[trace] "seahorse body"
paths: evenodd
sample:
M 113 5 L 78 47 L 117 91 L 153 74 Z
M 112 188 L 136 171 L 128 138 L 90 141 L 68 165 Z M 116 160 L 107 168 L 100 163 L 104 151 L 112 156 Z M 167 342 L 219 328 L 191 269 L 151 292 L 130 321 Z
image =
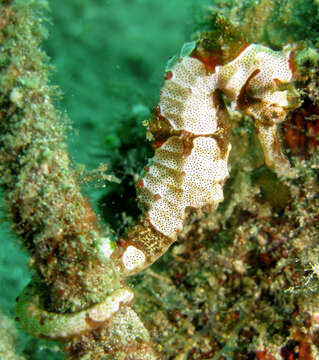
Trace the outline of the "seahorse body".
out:
M 122 242 L 122 247 L 117 249 L 112 257 L 123 276 L 131 275 L 148 266 L 161 256 L 176 239 L 188 216 L 190 209 L 198 209 L 206 207 L 214 210 L 223 199 L 223 186 L 228 176 L 227 162 L 231 146 L 229 142 L 230 125 L 226 108 L 221 93 L 228 98 L 233 108 L 239 109 L 253 117 L 264 153 L 266 164 L 280 174 L 289 169 L 289 163 L 281 151 L 278 132 L 278 124 L 284 120 L 290 104 L 288 90 L 282 90 L 281 86 L 290 82 L 293 74 L 290 65 L 290 52 L 276 52 L 264 46 L 251 44 L 234 59 L 226 64 L 217 66 L 209 72 L 202 61 L 192 56 L 183 57 L 166 73 L 163 87 L 161 91 L 157 117 L 153 126 L 155 154 L 143 177 L 138 184 L 138 199 L 146 210 L 140 224 L 135 227 Z
M 174 132 L 155 152 L 150 169 L 146 173 L 143 179 L 143 186 L 139 191 L 139 200 L 148 210 L 147 216 L 150 222 L 158 231 L 174 240 L 183 227 L 185 220 L 187 208 L 200 208 L 207 204 L 215 206 L 223 199 L 222 185 L 228 176 L 227 163 L 230 145 L 228 145 L 227 151 L 222 153 L 216 141 L 212 136 L 218 128 L 218 104 L 217 97 L 212 95 L 216 89 L 215 78 L 206 74 L 205 68 L 202 62 L 194 58 L 186 57 L 176 64 L 167 77 L 161 92 L 159 106 L 160 113 L 168 122 Z

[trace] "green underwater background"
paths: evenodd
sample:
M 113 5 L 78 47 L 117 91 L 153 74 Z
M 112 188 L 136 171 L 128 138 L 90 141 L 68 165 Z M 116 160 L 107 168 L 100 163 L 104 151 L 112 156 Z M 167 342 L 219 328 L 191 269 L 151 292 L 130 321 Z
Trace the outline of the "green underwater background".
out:
M 48 37 L 42 45 L 53 66 L 49 82 L 59 87 L 59 94 L 55 101 L 67 124 L 67 148 L 82 180 L 82 191 L 114 238 L 118 238 L 137 219 L 140 212 L 136 203 L 135 186 L 139 175 L 153 152 L 151 144 L 146 138 L 146 122 L 154 112 L 157 105 L 165 68 L 169 58 L 179 53 L 183 43 L 196 39 L 203 33 L 210 33 L 221 39 L 240 35 L 250 42 L 260 42 L 277 50 L 288 42 L 298 46 L 298 66 L 302 75 L 298 80 L 298 88 L 303 104 L 287 126 L 303 127 L 301 133 L 284 130 L 283 141 L 286 153 L 297 173 L 294 179 L 279 178 L 263 164 L 263 155 L 257 141 L 251 121 L 237 112 L 233 114 L 233 149 L 231 155 L 231 175 L 225 187 L 225 200 L 215 214 L 209 214 L 201 222 L 193 218 L 182 234 L 180 240 L 150 269 L 128 280 L 136 296 L 135 309 L 150 332 L 161 359 L 169 360 L 205 359 L 310 360 L 319 356 L 319 324 L 313 322 L 319 312 L 319 221 L 319 157 L 317 148 L 319 111 L 318 68 L 319 20 L 319 1 L 278 1 L 148 0 L 49 0 L 49 9 L 45 13 Z M 18 239 L 11 231 L 4 200 L 2 204 L 0 254 L 0 360 L 16 359 L 49 360 L 66 358 L 56 343 L 37 339 L 23 333 L 15 321 L 15 299 L 31 278 L 26 251 L 22 249 Z M 106 166 L 106 177 L 100 176 L 101 163 Z M 47 6 L 43 0 L 27 0 L 31 3 Z M 310 126 L 301 121 L 300 117 L 315 124 Z M 0 6 L 6 6 L 6 0 L 0 0 Z

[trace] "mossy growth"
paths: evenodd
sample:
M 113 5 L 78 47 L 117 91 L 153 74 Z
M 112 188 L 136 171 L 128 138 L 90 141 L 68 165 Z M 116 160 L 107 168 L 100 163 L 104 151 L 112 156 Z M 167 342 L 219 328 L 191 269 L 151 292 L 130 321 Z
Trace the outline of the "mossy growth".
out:
M 314 45 L 318 42 L 318 30 L 319 26 L 318 7 L 318 3 L 312 0 L 302 1 L 287 1 L 261 0 L 256 2 L 250 1 L 232 0 L 234 1 L 219 1 L 213 2 L 209 9 L 210 18 L 206 13 L 206 20 L 203 27 L 204 31 L 209 31 L 216 32 L 216 24 L 220 23 L 216 19 L 226 18 L 229 25 L 225 29 L 236 29 L 231 33 L 236 34 L 240 33 L 245 41 L 262 43 L 279 50 L 283 44 L 290 43 L 307 39 Z

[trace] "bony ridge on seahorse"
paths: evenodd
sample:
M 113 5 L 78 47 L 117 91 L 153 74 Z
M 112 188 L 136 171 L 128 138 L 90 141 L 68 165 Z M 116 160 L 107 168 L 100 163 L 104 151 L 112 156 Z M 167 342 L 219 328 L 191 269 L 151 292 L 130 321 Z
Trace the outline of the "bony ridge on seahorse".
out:
M 145 211 L 140 223 L 130 230 L 126 238 L 120 240 L 111 256 L 123 277 L 132 275 L 146 268 L 162 255 L 177 238 L 191 210 L 205 208 L 213 211 L 223 199 L 223 186 L 229 175 L 227 165 L 230 149 L 230 124 L 229 115 L 222 96 L 227 97 L 232 107 L 240 110 L 253 118 L 260 143 L 264 153 L 265 163 L 281 176 L 291 167 L 281 150 L 278 126 L 285 118 L 288 110 L 295 105 L 289 99 L 295 97 L 294 88 L 285 86 L 293 80 L 292 52 L 287 49 L 276 51 L 262 45 L 247 43 L 237 56 L 222 65 L 210 60 L 210 66 L 196 53 L 196 43 L 185 43 L 179 58 L 175 58 L 169 62 L 157 109 L 157 115 L 148 128 L 153 133 L 155 153 L 149 166 L 145 167 L 143 176 L 137 184 L 139 201 Z

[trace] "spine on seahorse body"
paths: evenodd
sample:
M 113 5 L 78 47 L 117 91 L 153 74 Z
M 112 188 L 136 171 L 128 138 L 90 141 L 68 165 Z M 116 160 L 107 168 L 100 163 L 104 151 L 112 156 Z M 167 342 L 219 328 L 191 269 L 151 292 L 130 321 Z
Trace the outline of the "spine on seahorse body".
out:
M 179 58 L 165 74 L 165 81 L 160 93 L 160 99 L 156 118 L 151 123 L 149 127 L 155 139 L 153 145 L 155 152 L 150 166 L 145 167 L 144 175 L 138 182 L 138 199 L 145 211 L 140 223 L 129 232 L 126 238 L 121 240 L 112 257 L 122 276 L 128 276 L 136 273 L 150 265 L 165 252 L 176 239 L 191 211 L 203 208 L 214 210 L 223 199 L 223 186 L 229 175 L 227 165 L 230 148 L 230 127 L 229 116 L 221 95 L 228 97 L 233 108 L 239 109 L 253 117 L 260 141 L 264 151 L 266 164 L 274 169 L 278 173 L 288 169 L 289 163 L 281 151 L 278 134 L 278 124 L 284 120 L 289 106 L 288 90 L 281 90 L 281 86 L 291 81 L 290 52 L 276 52 L 261 45 L 250 44 L 234 60 L 224 64 L 209 66 L 192 51 L 187 55 Z

